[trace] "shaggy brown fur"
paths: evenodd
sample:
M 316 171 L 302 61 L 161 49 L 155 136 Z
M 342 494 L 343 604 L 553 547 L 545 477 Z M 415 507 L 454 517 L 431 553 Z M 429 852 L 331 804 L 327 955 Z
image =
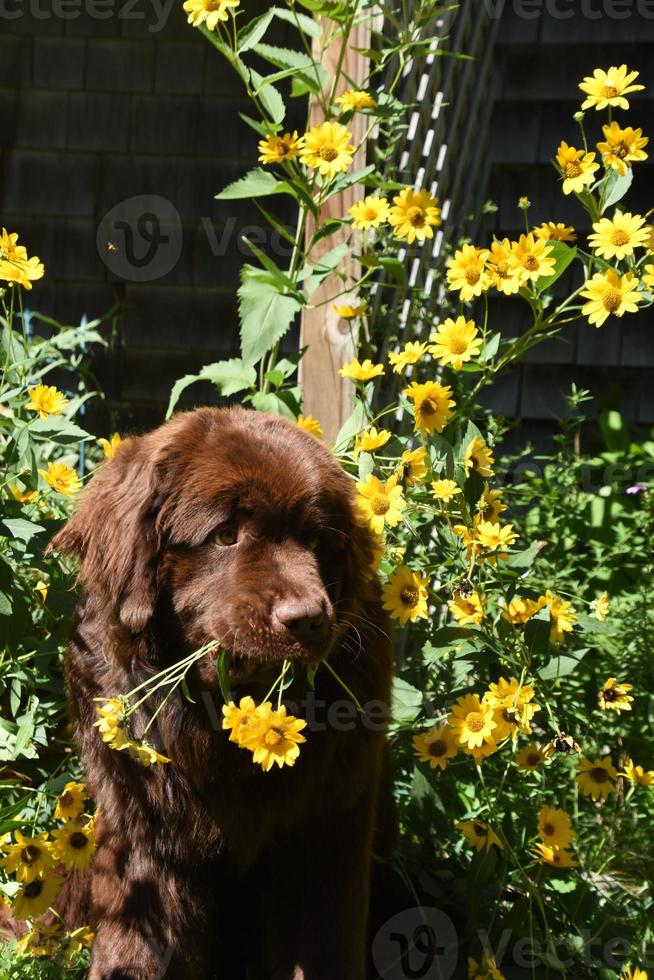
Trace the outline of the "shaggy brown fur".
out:
M 148 435 L 127 441 L 90 482 L 73 517 L 51 543 L 54 550 L 79 555 L 85 592 L 79 605 L 68 663 L 68 690 L 90 791 L 98 807 L 99 846 L 90 875 L 90 910 L 97 929 L 90 980 L 210 980 L 238 980 L 246 975 L 261 980 L 360 980 L 364 977 L 371 845 L 384 747 L 383 715 L 390 696 L 391 660 L 388 625 L 380 603 L 378 582 L 370 576 L 371 539 L 354 517 L 352 483 L 320 442 L 283 419 L 237 409 L 205 409 L 179 416 Z M 295 767 L 263 773 L 220 729 L 220 704 L 213 654 L 189 674 L 190 698 L 173 697 L 147 736 L 173 763 L 149 768 L 104 745 L 95 727 L 95 699 L 127 692 L 148 676 L 216 637 L 233 656 L 232 681 L 236 696 L 263 697 L 286 657 L 297 665 L 287 702 L 310 701 L 308 738 Z M 328 657 L 331 665 L 362 704 L 376 703 L 363 721 L 325 668 L 318 669 L 314 692 L 308 691 L 304 666 Z M 85 896 L 78 880 L 66 888 L 70 916 L 82 915 Z M 142 730 L 158 703 L 154 697 L 137 716 L 136 731 Z

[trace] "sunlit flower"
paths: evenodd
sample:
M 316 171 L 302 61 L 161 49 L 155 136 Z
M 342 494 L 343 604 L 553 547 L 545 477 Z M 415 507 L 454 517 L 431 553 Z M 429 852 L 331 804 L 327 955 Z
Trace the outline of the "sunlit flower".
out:
M 0 279 L 12 284 L 20 285 L 28 291 L 32 289 L 32 282 L 39 280 L 44 276 L 44 266 L 38 257 L 34 256 L 23 260 L 19 258 L 0 260 Z
M 18 233 L 9 233 L 3 226 L 0 236 L 0 258 L 11 261 L 27 261 L 27 252 L 25 246 L 18 245 Z
M 419 431 L 424 435 L 428 435 L 434 432 L 440 433 L 444 428 L 452 414 L 452 410 L 456 403 L 451 397 L 452 393 L 451 387 L 430 381 L 422 384 L 415 382 L 403 390 L 404 395 L 413 402 L 414 412 L 414 430 Z
M 627 110 L 630 102 L 623 96 L 644 89 L 643 85 L 633 83 L 639 75 L 638 71 L 629 71 L 624 63 L 620 67 L 612 66 L 606 71 L 599 68 L 595 69 L 592 76 L 586 76 L 579 85 L 582 92 L 586 93 L 587 97 L 581 106 L 582 110 L 594 108 L 598 111 L 611 107 L 621 108 Z
M 50 876 L 46 878 L 37 878 L 28 882 L 24 882 L 19 890 L 14 896 L 12 907 L 13 914 L 18 920 L 32 919 L 41 915 L 51 906 L 63 882 L 63 878 L 55 876 Z
M 493 719 L 493 709 L 490 704 L 482 702 L 476 694 L 468 694 L 463 696 L 456 701 L 448 718 L 449 723 L 455 731 L 458 743 L 473 748 L 481 745 L 484 740 L 491 736 L 496 725 Z
M 536 239 L 532 233 L 525 235 L 521 235 L 517 243 L 512 243 L 511 255 L 509 260 L 511 265 L 519 276 L 522 284 L 529 282 L 534 282 L 543 277 L 550 276 L 555 272 L 556 261 L 552 254 L 553 246 L 542 239 Z
M 365 359 L 361 364 L 356 357 L 350 363 L 343 366 L 338 373 L 343 377 L 362 382 L 366 382 L 385 373 L 383 364 L 373 364 L 369 359 Z
M 595 163 L 596 153 L 577 149 L 568 145 L 565 141 L 562 141 L 558 149 L 556 158 L 563 175 L 563 192 L 567 195 L 573 193 L 579 194 L 595 181 L 595 175 L 599 168 L 599 164 Z
M 357 434 L 353 451 L 354 457 L 356 460 L 361 452 L 373 453 L 376 449 L 383 447 L 391 439 L 392 433 L 387 430 L 378 430 L 374 426 L 369 429 Z
M 320 125 L 314 126 L 306 133 L 300 152 L 300 160 L 308 169 L 317 169 L 320 174 L 328 179 L 332 179 L 339 173 L 347 171 L 351 165 L 355 147 L 350 143 L 351 133 L 340 123 L 327 121 Z
M 367 309 L 367 303 L 362 303 L 353 307 L 351 304 L 335 305 L 331 305 L 331 310 L 341 318 L 347 320 L 354 319 L 364 314 Z
M 39 413 L 40 418 L 44 419 L 51 415 L 57 416 L 61 414 L 68 404 L 68 399 L 54 386 L 39 385 L 28 389 L 29 399 L 27 405 L 28 410 Z
M 654 770 L 646 771 L 642 765 L 635 765 L 630 758 L 625 764 L 624 771 L 618 774 L 637 784 L 648 787 L 654 786 Z
M 428 619 L 428 607 L 427 602 L 429 579 L 417 574 L 407 566 L 403 566 L 397 568 L 390 577 L 388 583 L 383 586 L 383 607 L 403 625 L 408 621 L 414 622 L 419 618 Z
M 550 614 L 550 643 L 559 644 L 563 641 L 566 632 L 572 632 L 574 623 L 579 619 L 574 612 L 571 602 L 562 600 L 548 589 L 544 595 L 538 598 L 542 608 L 548 605 Z
M 536 238 L 548 241 L 573 242 L 577 239 L 573 226 L 567 226 L 561 222 L 544 222 L 533 229 L 533 233 Z
M 644 151 L 644 147 L 649 143 L 649 138 L 642 136 L 642 129 L 634 129 L 630 127 L 621 128 L 615 120 L 603 126 L 605 141 L 597 142 L 597 148 L 602 154 L 605 167 L 611 167 L 624 176 L 632 163 L 642 161 L 648 158 L 648 154 Z
M 477 541 L 483 550 L 497 553 L 499 557 L 503 557 L 501 553 L 505 553 L 517 539 L 518 535 L 513 530 L 513 525 L 509 524 L 504 526 L 494 523 L 481 521 L 478 525 L 476 531 Z
M 483 761 L 494 754 L 499 751 L 499 747 L 495 739 L 495 731 L 492 736 L 485 737 L 480 746 L 471 747 L 467 746 L 462 746 L 462 751 L 466 754 L 472 757 L 474 761 L 477 765 L 481 765 Z
M 647 971 L 641 969 L 637 966 L 632 967 L 628 966 L 621 975 L 620 980 L 648 980 L 648 975 Z
M 646 265 L 642 280 L 648 289 L 650 291 L 654 291 L 654 263 Z M 626 491 L 629 493 L 629 490 Z
M 609 756 L 603 759 L 598 758 L 593 761 L 583 757 L 576 766 L 577 772 L 576 781 L 581 792 L 586 795 L 591 796 L 593 800 L 607 799 L 610 793 L 616 791 L 615 780 L 618 774 L 612 763 L 612 758 Z
M 453 730 L 447 725 L 441 725 L 421 734 L 414 736 L 412 741 L 413 747 L 420 761 L 428 763 L 432 769 L 438 767 L 445 770 L 447 760 L 456 756 L 458 749 Z
M 463 363 L 468 361 L 479 353 L 482 341 L 478 337 L 478 331 L 473 320 L 467 320 L 464 316 L 460 316 L 455 320 L 447 318 L 430 337 L 432 343 L 429 349 L 430 353 L 444 365 L 451 365 L 454 370 L 461 370 Z
M 494 957 L 489 952 L 484 952 L 478 962 L 472 957 L 468 957 L 468 980 L 505 980 L 504 974 L 497 967 Z
M 502 844 L 499 838 L 489 825 L 488 823 L 480 820 L 467 820 L 458 822 L 456 826 L 461 832 L 465 838 L 478 852 L 487 851 L 494 845 L 502 849 Z
M 401 521 L 406 502 L 402 494 L 402 488 L 397 485 L 397 479 L 394 475 L 384 483 L 371 473 L 367 476 L 365 481 L 357 483 L 358 499 L 358 507 L 363 517 L 369 524 L 375 534 L 381 535 L 385 524 L 393 528 Z
M 308 723 L 304 720 L 287 714 L 285 705 L 275 711 L 269 702 L 257 707 L 256 718 L 252 725 L 247 727 L 247 734 L 240 744 L 253 752 L 253 763 L 260 765 L 266 773 L 275 765 L 281 768 L 285 765 L 293 767 L 300 753 L 300 744 L 306 742 L 306 738 L 301 733 Z
M 357 202 L 348 209 L 348 213 L 352 216 L 353 220 L 352 224 L 354 228 L 361 230 L 380 227 L 378 226 L 388 221 L 390 216 L 390 207 L 387 200 L 383 197 L 374 195 L 370 195 Z
M 65 496 L 72 497 L 81 489 L 82 484 L 76 472 L 72 468 L 61 462 L 49 462 L 47 470 L 39 469 L 39 473 L 52 489 Z
M 15 484 L 9 486 L 9 492 L 16 501 L 22 504 L 30 504 L 36 502 L 39 496 L 38 490 L 24 490 Z
M 61 828 L 52 832 L 53 842 L 52 851 L 53 857 L 68 869 L 76 868 L 83 871 L 91 861 L 96 849 L 96 841 L 93 821 L 89 820 L 85 823 L 80 818 L 67 820 Z
M 128 740 L 121 748 L 127 751 L 130 757 L 137 761 L 143 766 L 148 767 L 153 765 L 170 763 L 171 759 L 163 755 L 157 751 L 149 744 L 142 739 L 137 741 L 133 740 Z
M 627 212 L 616 210 L 612 219 L 604 217 L 593 224 L 594 233 L 589 236 L 589 244 L 596 254 L 608 260 L 613 259 L 621 260 L 634 254 L 635 248 L 645 247 L 649 237 L 650 230 L 644 217 Z
M 600 597 L 593 601 L 591 607 L 594 617 L 601 622 L 605 621 L 608 615 L 609 609 L 609 594 L 605 591 Z
M 520 597 L 514 597 L 502 613 L 502 618 L 514 625 L 521 625 L 525 623 L 535 615 L 545 605 L 544 601 L 536 601 L 531 599 Z
M 618 683 L 615 677 L 609 677 L 598 696 L 599 707 L 604 710 L 612 710 L 619 713 L 624 710 L 631 710 L 631 704 L 634 699 L 628 692 L 633 689 L 633 685 L 625 683 Z
M 98 699 L 102 703 L 95 709 L 99 719 L 93 723 L 98 729 L 102 738 L 111 748 L 118 750 L 124 749 L 128 745 L 126 706 L 125 701 L 120 697 L 105 699 Z
M 42 832 L 36 837 L 25 837 L 20 830 L 14 830 L 14 837 L 15 843 L 3 846 L 7 856 L 0 860 L 0 864 L 8 874 L 15 874 L 18 881 L 29 882 L 41 876 L 55 865 L 47 832 Z
M 570 852 L 566 850 L 553 847 L 539 842 L 534 845 L 533 852 L 536 857 L 542 862 L 551 866 L 564 868 L 577 867 L 578 863 Z
M 48 957 L 52 958 L 56 955 L 61 939 L 60 926 L 58 922 L 51 926 L 46 926 L 41 923 L 32 923 L 30 931 L 18 941 L 16 949 L 26 955 L 33 957 Z
M 582 291 L 580 295 L 589 301 L 582 307 L 582 313 L 588 317 L 590 323 L 598 327 L 602 326 L 611 314 L 622 318 L 625 312 L 635 313 L 638 309 L 638 305 L 643 299 L 642 295 L 637 291 L 638 281 L 630 272 L 621 277 L 615 270 L 609 269 L 602 273 L 596 273 L 587 283 L 587 289 Z
M 259 142 L 258 147 L 259 154 L 258 161 L 266 164 L 272 164 L 281 163 L 294 158 L 298 156 L 302 143 L 302 138 L 298 136 L 297 130 L 292 133 L 286 133 L 282 135 L 271 134 Z
M 504 677 L 500 677 L 497 683 L 491 683 L 488 690 L 483 697 L 483 702 L 490 705 L 495 712 L 494 719 L 497 727 L 492 736 L 497 739 L 508 737 L 514 737 L 519 731 L 531 735 L 531 722 L 536 712 L 540 710 L 540 706 L 533 700 L 535 692 L 533 686 L 529 684 L 521 684 L 518 679 L 512 678 L 507 681 Z
M 502 492 L 499 490 L 491 490 L 490 485 L 486 482 L 482 496 L 477 503 L 476 516 L 479 521 L 494 523 L 499 523 L 500 515 L 507 509 L 505 504 L 502 501 Z
M 519 291 L 521 283 L 519 271 L 511 261 L 512 250 L 511 243 L 507 237 L 499 241 L 494 241 L 491 246 L 490 254 L 487 261 L 486 268 L 490 284 L 505 295 L 513 295 Z
M 308 416 L 299 415 L 296 422 L 299 428 L 320 439 L 323 435 L 323 429 L 319 421 L 309 414 Z
M 463 595 L 458 591 L 454 593 L 453 599 L 448 601 L 448 607 L 457 623 L 461 626 L 465 626 L 471 624 L 480 624 L 484 617 L 484 611 L 481 599 L 478 592 L 475 590 L 468 595 Z
M 427 453 L 423 446 L 413 450 L 405 450 L 402 454 L 399 464 L 396 471 L 396 476 L 404 482 L 408 487 L 423 482 L 428 472 L 426 463 Z
M 215 30 L 219 22 L 224 22 L 228 20 L 229 12 L 239 5 L 240 0 L 185 0 L 182 7 L 188 15 L 188 23 L 199 28 L 203 23 L 209 31 Z
M 343 111 L 360 111 L 366 109 L 372 109 L 376 108 L 377 102 L 368 92 L 357 90 L 348 90 L 334 100 L 336 104 L 340 106 Z
M 526 772 L 537 771 L 543 764 L 546 758 L 545 754 L 536 743 L 531 742 L 519 750 L 516 756 L 516 763 L 519 770 Z
M 240 699 L 238 706 L 232 701 L 222 707 L 223 718 L 222 723 L 223 730 L 230 731 L 229 740 L 239 745 L 243 744 L 243 736 L 256 717 L 256 704 L 251 696 L 247 696 Z
M 69 820 L 77 817 L 84 811 L 84 802 L 86 798 L 86 792 L 84 784 L 72 781 L 65 783 L 64 788 L 58 798 L 54 814 L 55 820 Z
M 119 446 L 122 444 L 123 440 L 118 433 L 113 433 L 109 440 L 104 438 L 99 438 L 98 442 L 103 450 L 105 458 L 110 459 L 114 457 Z
M 545 805 L 541 808 L 538 819 L 538 834 L 541 840 L 545 845 L 559 849 L 566 848 L 570 845 L 575 836 L 569 815 L 563 810 Z
M 402 351 L 389 353 L 388 358 L 389 362 L 393 367 L 393 372 L 398 374 L 405 370 L 407 366 L 417 363 L 425 354 L 427 350 L 427 344 L 423 342 L 408 342 Z
M 482 477 L 487 478 L 493 475 L 493 467 L 495 462 L 492 451 L 481 437 L 474 437 L 466 447 L 463 460 L 463 466 L 467 476 L 472 471 L 476 472 Z
M 431 482 L 431 490 L 432 494 L 436 499 L 447 503 L 455 496 L 462 493 L 461 489 L 454 480 L 446 479 L 442 479 Z
M 415 191 L 409 187 L 401 191 L 399 195 L 394 197 L 389 220 L 394 229 L 395 237 L 403 239 L 410 244 L 417 240 L 422 241 L 433 238 L 433 228 L 441 224 L 441 210 L 438 204 L 438 198 L 433 197 L 425 188 Z
M 459 292 L 461 301 L 466 302 L 479 295 L 491 285 L 491 279 L 485 266 L 490 255 L 489 249 L 479 249 L 470 244 L 464 244 L 461 249 L 455 251 L 455 256 L 447 260 L 447 279 L 451 290 Z

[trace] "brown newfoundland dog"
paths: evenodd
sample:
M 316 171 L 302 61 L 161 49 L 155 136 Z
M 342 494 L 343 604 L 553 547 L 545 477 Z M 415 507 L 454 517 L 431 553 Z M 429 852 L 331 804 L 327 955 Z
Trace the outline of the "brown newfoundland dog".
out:
M 210 980 L 362 980 L 365 973 L 370 868 L 384 757 L 384 731 L 391 679 L 390 632 L 371 567 L 372 540 L 355 516 L 352 482 L 321 442 L 284 419 L 239 409 L 204 409 L 178 416 L 150 434 L 125 442 L 90 482 L 73 517 L 53 540 L 52 549 L 80 556 L 84 589 L 70 646 L 67 676 L 78 746 L 85 765 L 89 790 L 97 805 L 98 849 L 87 881 L 72 878 L 65 887 L 69 918 L 87 911 L 97 928 L 91 980 Z M 265 772 L 221 730 L 221 700 L 214 652 L 193 666 L 185 692 L 168 700 L 147 737 L 172 763 L 148 768 L 103 743 L 96 727 L 95 699 L 126 692 L 214 639 L 231 655 L 231 685 L 236 699 L 248 694 L 262 701 L 285 659 L 293 662 L 293 683 L 284 694 L 293 711 L 309 721 L 296 765 Z M 312 690 L 306 668 L 326 660 L 364 709 L 362 714 L 326 667 L 318 667 Z M 141 732 L 161 702 L 155 694 L 137 712 L 134 729 Z

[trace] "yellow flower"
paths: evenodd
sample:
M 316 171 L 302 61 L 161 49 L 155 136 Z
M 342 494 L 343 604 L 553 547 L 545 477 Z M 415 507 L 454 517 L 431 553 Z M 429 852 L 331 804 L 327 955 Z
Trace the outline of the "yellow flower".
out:
M 461 301 L 466 302 L 479 295 L 491 285 L 491 278 L 488 273 L 486 266 L 490 253 L 488 249 L 479 249 L 470 244 L 466 244 L 456 251 L 454 257 L 447 260 L 447 278 L 450 290 L 459 292 Z
M 546 757 L 542 750 L 534 742 L 530 742 L 519 751 L 516 756 L 516 761 L 518 769 L 525 772 L 529 772 L 538 770 L 544 762 Z
M 625 110 L 629 108 L 629 102 L 624 96 L 630 93 L 643 90 L 645 86 L 632 84 L 639 75 L 638 71 L 629 71 L 624 63 L 621 67 L 612 66 L 606 71 L 599 68 L 595 69 L 592 76 L 586 76 L 578 86 L 587 96 L 581 107 L 583 111 L 593 107 L 598 111 L 611 107 L 621 108 Z
M 320 174 L 330 180 L 339 173 L 347 171 L 351 165 L 355 147 L 349 142 L 352 134 L 340 123 L 328 121 L 313 127 L 306 133 L 300 152 L 300 160 L 308 169 L 317 169 Z
M 63 882 L 61 877 L 52 876 L 45 878 L 37 878 L 28 882 L 24 882 L 19 891 L 15 894 L 12 907 L 13 914 L 19 920 L 32 919 L 41 915 L 51 906 Z
M 602 218 L 593 224 L 594 234 L 589 235 L 589 244 L 598 255 L 608 260 L 614 258 L 621 260 L 634 254 L 635 248 L 645 247 L 649 237 L 650 229 L 645 223 L 646 219 L 638 215 L 633 215 L 629 212 L 624 213 L 616 209 L 613 219 Z
M 485 759 L 499 751 L 499 747 L 494 739 L 495 732 L 493 732 L 493 736 L 489 736 L 483 740 L 480 746 L 476 746 L 473 748 L 464 745 L 463 750 L 467 755 L 471 756 L 477 765 L 480 765 Z
M 500 677 L 497 683 L 490 683 L 488 691 L 484 694 L 483 701 L 493 707 L 496 727 L 493 737 L 497 739 L 508 737 L 514 737 L 520 731 L 531 735 L 531 722 L 535 713 L 540 710 L 540 706 L 533 701 L 534 689 L 532 685 L 520 683 L 516 678 L 511 678 L 508 682 L 504 677 Z
M 28 410 L 37 412 L 42 419 L 46 418 L 50 415 L 60 415 L 69 403 L 66 397 L 54 386 L 37 385 L 36 387 L 30 388 L 28 390 L 29 399 L 27 405 Z
M 356 460 L 361 451 L 371 453 L 377 449 L 383 447 L 390 439 L 392 435 L 390 431 L 381 429 L 379 433 L 375 427 L 371 428 L 360 433 L 356 437 L 353 453 Z
M 390 216 L 390 207 L 387 200 L 381 196 L 370 195 L 357 202 L 348 209 L 348 213 L 352 216 L 353 220 L 352 224 L 354 228 L 361 230 L 376 228 L 383 223 L 388 221 Z
M 42 580 L 38 580 L 35 585 L 34 588 L 41 598 L 42 603 L 46 602 L 48 592 L 48 588 L 47 583 Z
M 101 438 L 97 440 L 103 451 L 105 458 L 110 459 L 114 457 L 119 446 L 122 444 L 123 440 L 118 433 L 113 433 L 109 439 Z
M 433 726 L 430 731 L 414 736 L 412 741 L 413 747 L 420 761 L 428 763 L 432 769 L 438 767 L 444 770 L 448 759 L 455 757 L 458 750 L 452 729 L 447 725 Z
M 28 290 L 32 290 L 32 282 L 41 279 L 44 274 L 44 267 L 39 258 L 35 256 L 27 259 L 25 250 L 23 246 L 17 246 L 11 250 L 11 257 L 0 259 L 0 279 L 12 284 L 17 284 Z M 14 240 L 14 245 L 17 235 L 7 237 Z
M 647 287 L 650 291 L 654 290 L 654 264 L 650 264 L 645 266 L 645 273 L 643 276 L 643 281 Z
M 362 382 L 367 382 L 374 378 L 384 374 L 384 366 L 380 364 L 373 365 L 369 359 L 365 359 L 361 364 L 356 357 L 349 363 L 340 368 L 338 373 L 343 377 Z
M 454 728 L 458 743 L 473 748 L 481 746 L 482 742 L 490 736 L 496 726 L 493 716 L 493 709 L 490 704 L 482 702 L 476 694 L 467 694 L 457 700 L 448 719 L 449 724 Z
M 511 547 L 517 539 L 518 535 L 513 530 L 513 525 L 509 524 L 504 526 L 489 522 L 481 521 L 478 525 L 476 531 L 477 540 L 483 551 L 498 553 L 498 557 L 502 558 L 509 547 Z
M 476 472 L 482 477 L 487 478 L 493 475 L 493 467 L 495 462 L 492 451 L 481 437 L 474 437 L 467 446 L 464 454 L 463 465 L 467 476 L 472 471 Z
M 39 494 L 37 490 L 30 491 L 21 489 L 18 485 L 13 485 L 9 487 L 9 491 L 12 497 L 18 502 L 22 504 L 30 504 L 35 502 L 38 498 Z
M 425 449 L 421 447 L 415 450 L 405 450 L 402 454 L 399 465 L 396 470 L 396 474 L 397 478 L 403 480 L 408 487 L 423 482 L 427 474 L 427 464 L 426 466 L 427 453 Z
M 429 579 L 422 577 L 414 572 L 407 566 L 402 566 L 397 568 L 391 575 L 388 583 L 383 586 L 383 607 L 403 625 L 409 621 L 414 622 L 419 618 L 428 619 L 428 611 L 427 600 Z
M 323 430 L 319 421 L 309 414 L 305 418 L 303 415 L 299 415 L 296 423 L 300 428 L 319 439 L 323 437 Z
M 605 591 L 600 597 L 593 601 L 591 605 L 594 617 L 601 622 L 605 621 L 608 615 L 609 609 L 609 594 Z
M 108 699 L 94 699 L 103 702 L 100 706 L 95 709 L 99 718 L 94 724 L 98 729 L 104 742 L 114 749 L 120 750 L 128 746 L 127 729 L 126 706 L 124 701 L 120 696 Z
M 479 962 L 475 961 L 472 957 L 468 957 L 468 980 L 505 980 L 504 974 L 498 969 L 494 958 L 490 953 L 484 952 Z
M 467 841 L 474 847 L 477 852 L 488 851 L 494 845 L 502 849 L 502 844 L 499 838 L 489 825 L 488 823 L 480 820 L 467 820 L 456 823 L 456 826 L 461 832 Z
M 510 261 L 512 253 L 511 244 L 507 237 L 499 241 L 493 241 L 486 267 L 490 284 L 506 295 L 516 294 L 520 290 L 521 281 L 518 271 Z
M 480 624 L 484 618 L 484 611 L 481 599 L 476 590 L 467 595 L 463 595 L 458 591 L 454 593 L 454 598 L 448 601 L 448 607 L 454 618 L 461 627 L 470 624 Z
M 65 496 L 72 497 L 81 489 L 82 484 L 74 470 L 62 462 L 49 462 L 47 470 L 39 469 L 39 472 L 51 488 L 57 492 Z
M 577 772 L 576 781 L 582 794 L 591 796 L 593 800 L 602 799 L 607 799 L 610 793 L 616 790 L 615 780 L 618 774 L 612 763 L 612 758 L 609 756 L 604 759 L 597 758 L 593 761 L 583 757 L 576 767 Z
M 431 489 L 433 496 L 437 499 L 447 503 L 456 495 L 463 492 L 458 486 L 455 481 L 448 479 L 440 479 L 431 483 Z
M 566 632 L 571 632 L 574 624 L 578 618 L 574 612 L 571 602 L 562 600 L 548 589 L 544 596 L 539 597 L 540 608 L 549 607 L 550 617 L 550 643 L 559 644 L 563 641 Z
M 491 490 L 489 484 L 486 482 L 482 496 L 477 503 L 476 514 L 479 521 L 494 523 L 499 523 L 500 516 L 507 508 L 502 502 L 502 492 L 499 490 Z
M 96 841 L 93 820 L 83 823 L 81 819 L 72 819 L 66 821 L 61 829 L 52 832 L 53 841 L 52 852 L 56 860 L 64 864 L 67 869 L 76 868 L 83 871 L 90 863 L 96 848 Z
M 637 966 L 632 967 L 627 967 L 621 975 L 620 980 L 648 980 L 648 973 Z
M 511 255 L 509 260 L 512 267 L 520 278 L 521 283 L 534 282 L 543 277 L 552 275 L 555 270 L 556 260 L 551 254 L 554 247 L 542 239 L 536 239 L 532 233 L 525 235 L 521 235 L 518 243 L 512 243 Z
M 0 864 L 8 874 L 15 873 L 17 880 L 29 882 L 42 875 L 55 864 L 47 832 L 42 832 L 36 837 L 25 837 L 20 830 L 15 830 L 14 835 L 15 843 L 4 846 L 7 856 L 0 860 Z
M 582 313 L 588 317 L 591 324 L 601 327 L 611 314 L 620 317 L 626 312 L 636 313 L 638 309 L 638 303 L 642 301 L 642 295 L 637 291 L 638 281 L 630 272 L 621 277 L 614 269 L 609 269 L 604 273 L 596 273 L 587 283 L 587 289 L 582 291 L 580 295 L 589 301 L 582 307 Z
M 244 736 L 256 717 L 256 705 L 252 697 L 247 696 L 241 699 L 238 706 L 232 701 L 222 707 L 223 718 L 222 725 L 223 730 L 230 731 L 229 741 L 242 745 Z
M 631 710 L 631 703 L 635 699 L 627 693 L 633 689 L 633 685 L 625 683 L 618 683 L 615 677 L 609 677 L 598 696 L 599 707 L 604 710 L 612 710 L 619 713 L 624 710 Z
M 375 99 L 367 92 L 353 89 L 345 92 L 335 99 L 335 103 L 340 106 L 343 111 L 360 111 L 366 109 L 375 109 L 377 104 Z
M 618 774 L 633 782 L 646 787 L 654 786 L 654 770 L 646 771 L 642 765 L 635 765 L 630 758 L 625 764 L 624 772 Z
M 293 767 L 300 753 L 300 745 L 307 740 L 300 732 L 308 725 L 306 721 L 287 714 L 286 708 L 283 704 L 278 710 L 273 710 L 271 703 L 267 702 L 257 708 L 256 717 L 243 735 L 241 745 L 253 752 L 253 762 L 260 765 L 266 773 L 276 765 L 281 768 L 285 765 Z
M 648 154 L 643 149 L 649 142 L 649 138 L 642 136 L 642 129 L 634 129 L 630 127 L 621 128 L 618 122 L 614 121 L 603 126 L 605 141 L 597 143 L 597 148 L 602 154 L 605 167 L 611 167 L 622 175 L 626 174 L 632 163 L 642 161 L 648 158 Z
M 47 927 L 40 923 L 33 923 L 30 931 L 21 938 L 17 945 L 17 950 L 26 955 L 33 957 L 55 957 L 61 941 L 59 922 L 52 926 Z
M 402 495 L 402 488 L 397 485 L 397 478 L 393 476 L 383 483 L 371 473 L 364 482 L 360 482 L 356 485 L 359 496 L 358 501 L 358 506 L 362 516 L 370 526 L 374 533 L 380 536 L 385 524 L 394 527 L 401 521 L 406 502 Z
M 576 235 L 573 227 L 567 226 L 561 222 L 544 222 L 539 226 L 533 229 L 533 233 L 536 238 L 548 241 L 573 242 L 576 240 Z
M 515 597 L 504 610 L 501 617 L 514 625 L 521 625 L 525 623 L 535 615 L 543 606 L 545 602 L 539 601 L 535 601 L 527 598 Z
M 570 146 L 563 140 L 557 151 L 557 161 L 562 172 L 563 180 L 563 192 L 567 195 L 573 193 L 582 193 L 586 187 L 594 182 L 596 173 L 600 165 L 594 162 L 596 154 L 592 152 L 588 153 Z
M 417 363 L 424 355 L 427 350 L 427 344 L 423 342 L 408 342 L 402 351 L 390 353 L 388 357 L 389 362 L 393 367 L 393 373 L 400 373 L 409 365 Z
M 461 370 L 463 363 L 468 361 L 479 353 L 482 341 L 478 337 L 478 331 L 473 320 L 468 320 L 463 316 L 459 316 L 456 321 L 450 318 L 446 319 L 430 337 L 432 344 L 429 349 L 430 353 L 444 365 L 451 365 L 454 370 Z
M 542 862 L 550 865 L 554 867 L 577 867 L 578 863 L 570 852 L 564 849 L 557 848 L 541 843 L 535 843 L 533 850 L 534 855 Z
M 394 197 L 389 220 L 394 229 L 395 237 L 406 240 L 411 245 L 415 240 L 422 241 L 433 238 L 433 227 L 438 227 L 441 223 L 441 210 L 438 204 L 438 198 L 433 197 L 428 190 L 423 188 L 417 191 L 407 187 Z
M 135 741 L 131 740 L 127 740 L 120 748 L 126 750 L 130 756 L 141 764 L 146 767 L 157 764 L 165 764 L 171 762 L 170 758 L 163 755 L 158 752 L 144 740 Z M 115 749 L 119 746 L 111 746 Z
M 84 784 L 72 781 L 66 783 L 63 790 L 59 796 L 54 813 L 54 820 L 69 820 L 77 817 L 84 811 L 84 801 L 86 798 L 86 792 Z
M 565 849 L 570 845 L 575 836 L 575 832 L 572 827 L 569 815 L 563 810 L 545 805 L 541 808 L 538 819 L 538 834 L 542 842 L 547 846 L 559 849 Z
M 10 261 L 27 261 L 27 252 L 25 246 L 17 244 L 19 235 L 16 233 L 9 233 L 3 226 L 0 238 L 0 258 Z
M 224 22 L 228 20 L 228 11 L 238 6 L 241 0 L 185 0 L 182 7 L 188 15 L 188 23 L 197 28 L 205 23 L 207 30 L 214 31 L 220 21 Z
M 330 309 L 341 318 L 347 320 L 356 318 L 362 315 L 367 310 L 367 303 L 363 303 L 356 306 L 353 306 L 349 304 L 341 305 L 332 305 Z
M 456 403 L 451 399 L 452 391 L 451 387 L 441 385 L 435 382 L 428 382 L 421 384 L 414 382 L 408 387 L 403 390 L 404 395 L 414 403 L 414 430 L 419 431 L 424 435 L 428 435 L 434 432 L 440 433 L 444 428 L 452 413 L 452 409 Z
M 277 135 L 271 134 L 259 142 L 258 147 L 259 155 L 258 160 L 264 164 L 272 164 L 281 163 L 293 159 L 298 156 L 302 143 L 302 138 L 298 136 L 297 130 L 283 135 Z

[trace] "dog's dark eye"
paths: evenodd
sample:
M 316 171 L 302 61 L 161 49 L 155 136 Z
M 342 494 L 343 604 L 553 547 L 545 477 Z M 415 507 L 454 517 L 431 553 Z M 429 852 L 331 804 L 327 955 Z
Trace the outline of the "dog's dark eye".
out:
M 228 546 L 236 544 L 238 537 L 238 531 L 236 527 L 232 525 L 227 525 L 216 530 L 212 536 L 212 540 L 219 545 Z

